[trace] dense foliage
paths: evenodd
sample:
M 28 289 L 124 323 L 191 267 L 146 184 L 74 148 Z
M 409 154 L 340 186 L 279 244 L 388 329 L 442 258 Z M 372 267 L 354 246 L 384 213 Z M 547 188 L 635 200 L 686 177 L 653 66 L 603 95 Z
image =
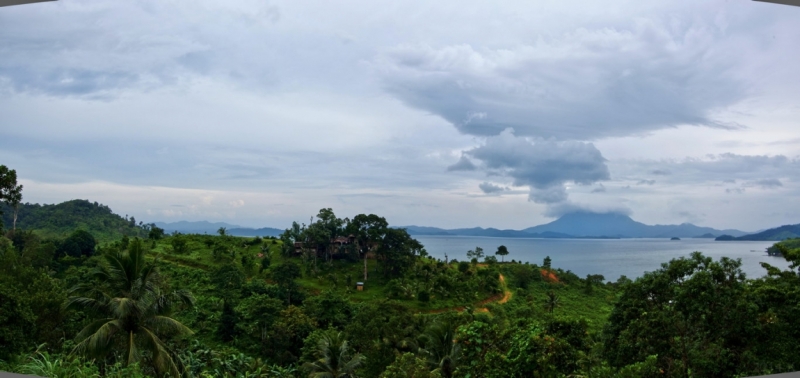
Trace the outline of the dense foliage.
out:
M 96 202 L 92 203 L 86 200 L 74 200 L 57 204 L 47 205 L 25 203 L 18 206 L 16 227 L 20 229 L 37 232 L 42 236 L 64 238 L 79 228 L 91 232 L 96 239 L 103 241 L 117 240 L 124 235 L 131 236 L 147 236 L 145 224 L 137 224 L 135 217 L 123 217 L 113 213 L 110 208 Z M 1 221 L 8 228 L 13 222 L 14 209 L 7 204 L 0 203 Z
M 0 369 L 49 376 L 305 377 L 652 377 L 732 377 L 800 370 L 800 247 L 792 239 L 774 247 L 794 265 L 786 272 L 765 264 L 768 276 L 756 279 L 745 278 L 738 260 L 713 260 L 699 253 L 665 263 L 662 268 L 631 281 L 625 278 L 609 283 L 600 275 L 581 277 L 557 268 L 558 256 L 547 257 L 541 265 L 502 260 L 514 252 L 500 245 L 494 254 L 476 248 L 446 262 L 428 257 L 422 245 L 403 230 L 389 228 L 385 219 L 373 214 L 341 219 L 325 208 L 310 225 L 294 223 L 280 238 L 242 238 L 225 235 L 169 235 L 127 223 L 142 232 L 105 240 L 91 236 L 109 231 L 106 224 L 87 222 L 70 229 L 55 220 L 52 228 L 17 229 L 0 238 Z

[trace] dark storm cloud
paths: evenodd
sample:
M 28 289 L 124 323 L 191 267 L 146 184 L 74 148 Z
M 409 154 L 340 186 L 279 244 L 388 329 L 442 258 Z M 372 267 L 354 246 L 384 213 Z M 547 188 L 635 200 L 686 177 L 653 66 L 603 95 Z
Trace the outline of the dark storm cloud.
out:
M 497 49 L 482 48 L 468 44 L 435 47 L 424 45 L 405 45 L 384 51 L 374 62 L 387 90 L 408 105 L 441 116 L 463 133 L 483 136 L 496 135 L 510 126 L 520 136 L 552 137 L 583 140 L 635 134 L 685 124 L 737 129 L 739 125 L 712 119 L 711 112 L 745 98 L 745 87 L 729 73 L 732 63 L 729 56 L 718 52 L 718 42 L 725 34 L 716 27 L 698 22 L 669 26 L 655 21 L 639 20 L 625 29 L 579 29 L 555 39 L 538 38 L 533 44 Z
M 464 152 L 474 158 L 481 161 L 487 170 L 503 172 L 504 175 L 513 178 L 513 186 L 529 186 L 531 190 L 529 200 L 539 203 L 555 203 L 568 199 L 564 184 L 570 182 L 586 185 L 609 179 L 610 175 L 603 156 L 592 143 L 574 142 L 561 142 L 549 140 L 540 140 L 530 141 L 525 138 L 515 136 L 512 130 L 507 130 L 497 136 L 486 138 L 486 144 Z
M 504 191 L 508 191 L 510 189 L 509 188 L 497 185 L 488 182 L 484 182 L 480 184 L 479 183 L 479 187 L 484 193 L 489 194 L 499 193 Z

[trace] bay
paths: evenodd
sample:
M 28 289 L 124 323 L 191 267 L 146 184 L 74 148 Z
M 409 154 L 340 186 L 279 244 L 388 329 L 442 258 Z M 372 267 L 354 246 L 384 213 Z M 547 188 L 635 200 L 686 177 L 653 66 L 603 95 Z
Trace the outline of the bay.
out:
M 506 238 L 459 236 L 412 236 L 424 245 L 426 250 L 432 257 L 444 260 L 446 254 L 448 259 L 466 260 L 466 251 L 479 247 L 483 248 L 485 255 L 493 255 L 499 245 L 505 245 L 510 253 L 504 260 L 534 263 L 541 265 L 545 256 L 550 256 L 553 267 L 571 271 L 581 277 L 591 274 L 602 274 L 606 280 L 614 281 L 622 275 L 632 279 L 642 276 L 645 272 L 659 270 L 661 264 L 678 257 L 689 257 L 692 252 L 698 251 L 717 260 L 723 256 L 742 260 L 742 269 L 749 278 L 763 277 L 767 271 L 759 265 L 762 261 L 782 269 L 788 269 L 789 263 L 781 257 L 768 256 L 765 250 L 775 242 L 749 241 L 716 241 L 712 239 L 684 239 L 680 240 L 658 239 L 560 239 Z

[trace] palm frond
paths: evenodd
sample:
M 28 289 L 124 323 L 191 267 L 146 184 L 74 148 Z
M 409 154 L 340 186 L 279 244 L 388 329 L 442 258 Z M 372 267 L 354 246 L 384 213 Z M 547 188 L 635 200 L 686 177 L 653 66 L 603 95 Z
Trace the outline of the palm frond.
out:
M 168 374 L 174 377 L 180 377 L 181 367 L 176 363 L 174 358 L 169 352 L 164 344 L 152 330 L 142 327 L 143 333 L 147 340 L 147 344 L 150 348 L 154 367 L 159 374 L 159 375 Z M 177 362 L 181 363 L 180 358 Z
M 84 310 L 93 311 L 97 313 L 104 313 L 108 311 L 107 303 L 103 300 L 99 300 L 95 298 L 83 297 L 69 297 L 62 305 L 62 310 Z
M 339 378 L 335 376 L 335 372 L 330 365 L 329 360 L 322 358 L 317 360 L 312 362 L 308 362 L 303 365 L 303 368 L 309 371 L 309 377 L 320 378 Z
M 104 357 L 114 348 L 122 349 L 117 356 L 128 365 L 144 361 L 151 365 L 160 376 L 166 374 L 177 377 L 184 369 L 183 361 L 171 352 L 161 338 L 176 335 L 188 335 L 193 333 L 190 329 L 169 316 L 176 306 L 192 306 L 195 300 L 188 291 L 178 291 L 167 293 L 161 289 L 165 287 L 156 265 L 147 263 L 141 241 L 137 237 L 126 251 L 113 251 L 103 255 L 105 260 L 93 272 L 96 283 L 76 285 L 70 293 L 82 293 L 64 301 L 63 307 L 97 312 L 102 317 L 88 324 L 75 338 L 78 342 L 72 352 L 97 357 Z
M 89 332 L 88 327 L 79 333 L 79 339 L 84 338 L 73 349 L 72 354 L 82 354 L 95 357 L 105 356 L 109 351 L 114 341 L 114 337 L 122 327 L 117 320 L 106 321 L 87 337 L 83 338 L 82 336 Z M 94 326 L 98 321 L 89 326 Z
M 172 318 L 164 316 L 154 316 L 146 321 L 145 325 L 149 328 L 151 328 L 158 334 L 168 333 L 172 334 L 191 335 L 195 333 L 190 329 L 178 321 Z
M 82 329 L 75 337 L 76 340 L 83 340 L 87 338 L 98 331 L 103 325 L 109 322 L 117 320 L 113 318 L 104 318 L 98 319 L 93 321 Z
M 195 302 L 195 299 L 191 292 L 187 290 L 177 290 L 172 292 L 172 295 L 174 299 L 181 303 L 185 306 L 190 308 L 194 306 Z
M 358 353 L 355 355 L 340 368 L 340 372 L 351 374 L 358 368 L 366 361 L 366 357 Z
M 121 319 L 129 318 L 131 317 L 136 318 L 140 317 L 143 311 L 139 306 L 140 304 L 139 302 L 133 299 L 124 297 L 117 297 L 119 298 L 114 298 L 110 301 L 109 305 L 111 312 L 116 318 Z
M 128 334 L 127 346 L 126 361 L 126 365 L 130 365 L 138 362 L 141 358 L 141 354 L 138 347 L 136 346 L 136 342 L 135 335 L 132 330 Z
M 106 257 L 106 263 L 103 267 L 103 277 L 98 277 L 98 279 L 105 281 L 112 285 L 116 291 L 124 293 L 129 293 L 131 289 L 131 285 L 133 278 L 130 274 L 129 264 L 126 264 L 126 258 L 119 252 L 115 252 L 104 256 Z

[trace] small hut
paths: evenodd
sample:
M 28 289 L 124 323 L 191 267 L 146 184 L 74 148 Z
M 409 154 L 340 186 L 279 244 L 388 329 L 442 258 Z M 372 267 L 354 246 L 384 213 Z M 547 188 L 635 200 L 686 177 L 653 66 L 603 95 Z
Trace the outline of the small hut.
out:
M 357 282 L 356 285 L 358 291 L 363 291 L 364 287 L 364 283 L 362 282 Z

